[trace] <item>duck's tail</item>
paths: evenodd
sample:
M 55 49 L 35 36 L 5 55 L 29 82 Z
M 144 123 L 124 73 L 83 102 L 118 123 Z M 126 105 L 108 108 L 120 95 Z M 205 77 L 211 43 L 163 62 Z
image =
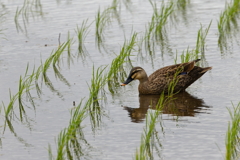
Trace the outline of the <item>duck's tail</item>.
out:
M 202 59 L 197 59 L 195 60 L 194 60 L 190 62 L 185 63 L 184 70 L 183 71 L 188 73 L 189 72 L 193 69 L 196 63 Z
M 199 73 L 203 73 L 202 74 L 212 69 L 212 67 L 205 67 L 207 68 L 203 68 L 203 70 Z

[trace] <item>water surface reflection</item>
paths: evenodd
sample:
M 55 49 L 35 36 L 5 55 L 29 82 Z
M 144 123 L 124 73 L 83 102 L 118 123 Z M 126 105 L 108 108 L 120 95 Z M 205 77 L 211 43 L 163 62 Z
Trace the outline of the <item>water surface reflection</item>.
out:
M 164 106 L 162 110 L 163 115 L 164 114 L 169 114 L 175 116 L 196 116 L 197 113 L 202 113 L 206 112 L 207 108 L 210 108 L 210 106 L 207 106 L 203 100 L 193 96 L 186 92 L 182 92 L 174 95 L 171 98 Z M 140 104 L 139 108 L 133 108 L 125 106 L 124 105 L 124 109 L 128 111 L 132 121 L 138 123 L 143 121 L 144 119 L 148 109 L 155 109 L 158 102 L 160 96 L 158 95 L 139 95 L 139 104 Z

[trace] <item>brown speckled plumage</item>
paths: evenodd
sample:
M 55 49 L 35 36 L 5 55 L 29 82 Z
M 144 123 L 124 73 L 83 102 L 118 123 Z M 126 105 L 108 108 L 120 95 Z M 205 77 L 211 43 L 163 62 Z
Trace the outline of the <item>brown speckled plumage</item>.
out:
M 121 85 L 126 85 L 132 81 L 133 80 L 138 79 L 140 82 L 138 87 L 139 93 L 140 94 L 161 94 L 162 92 L 167 93 L 168 93 L 170 84 L 173 82 L 176 82 L 176 84 L 173 91 L 174 93 L 183 91 L 189 86 L 202 76 L 203 74 L 212 69 L 212 67 L 200 68 L 202 67 L 195 66 L 195 63 L 199 61 L 201 59 L 198 59 L 190 62 L 167 66 L 157 70 L 148 77 L 145 71 L 145 70 L 140 67 L 134 67 L 130 72 L 129 76 L 125 82 Z

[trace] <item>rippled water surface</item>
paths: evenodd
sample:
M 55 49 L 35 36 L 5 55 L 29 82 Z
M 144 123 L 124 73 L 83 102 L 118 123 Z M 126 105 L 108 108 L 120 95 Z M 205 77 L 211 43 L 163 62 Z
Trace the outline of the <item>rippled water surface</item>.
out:
M 159 151 L 154 150 L 154 159 L 179 160 L 225 159 L 225 137 L 230 118 L 227 108 L 238 103 L 240 90 L 240 72 L 238 68 L 240 61 L 239 35 L 229 33 L 230 37 L 226 41 L 226 47 L 221 48 L 218 44 L 219 35 L 217 26 L 221 12 L 225 9 L 225 1 L 191 0 L 182 8 L 176 8 L 165 26 L 166 34 L 161 44 L 156 44 L 151 56 L 144 47 L 140 47 L 140 42 L 152 17 L 153 9 L 148 0 L 140 1 L 123 0 L 119 1 L 116 13 L 104 29 L 104 46 L 99 49 L 96 41 L 95 20 L 98 10 L 102 11 L 113 5 L 114 1 L 108 0 L 101 1 L 63 0 L 50 1 L 46 0 L 24 0 L 29 6 L 25 11 L 17 16 L 16 11 L 23 8 L 24 1 L 10 0 L 2 0 L 0 4 L 0 68 L 0 95 L 2 103 L 1 108 L 1 140 L 0 159 L 17 160 L 35 159 L 40 160 L 49 158 L 48 150 L 50 144 L 53 156 L 57 156 L 57 138 L 62 129 L 67 128 L 71 116 L 70 112 L 74 109 L 73 102 L 78 104 L 82 98 L 88 99 L 93 67 L 97 68 L 102 65 L 110 65 L 112 61 L 119 53 L 124 41 L 130 39 L 133 32 L 137 33 L 137 43 L 130 57 L 134 66 L 142 66 L 148 74 L 159 68 L 175 63 L 176 53 L 178 57 L 177 62 L 179 62 L 182 51 L 194 48 L 196 43 L 198 30 L 207 28 L 212 21 L 205 43 L 205 58 L 200 64 L 206 67 L 211 65 L 213 68 L 187 89 L 187 93 L 180 94 L 171 104 L 165 104 L 156 126 L 156 133 L 159 138 Z M 105 98 L 100 102 L 103 107 L 104 114 L 98 128 L 92 130 L 91 121 L 87 117 L 83 122 L 83 131 L 89 147 L 84 146 L 83 159 L 134 159 L 135 151 L 140 147 L 141 135 L 144 131 L 146 114 L 150 110 L 154 110 L 159 96 L 139 96 L 137 88 L 139 82 L 135 81 L 130 85 L 117 88 L 117 92 L 113 95 L 106 89 Z M 20 122 L 18 104 L 14 104 L 14 115 L 11 121 L 12 129 L 6 124 L 3 105 L 7 106 L 9 102 L 9 90 L 13 96 L 18 90 L 19 78 L 24 75 L 27 67 L 31 70 L 41 65 L 58 48 L 59 44 L 66 42 L 68 35 L 73 38 L 74 43 L 69 47 L 73 58 L 69 66 L 67 53 L 61 57 L 60 70 L 67 82 L 59 80 L 51 66 L 47 74 L 55 90 L 53 90 L 43 83 L 41 85 L 42 95 L 37 97 L 36 89 L 32 88 L 32 94 L 35 104 L 35 108 L 30 105 L 28 99 L 24 101 L 26 116 L 24 121 Z M 78 56 L 78 50 L 77 27 L 81 27 L 84 20 L 91 26 L 84 42 L 86 50 L 83 56 Z M 160 0 L 155 3 L 161 6 Z

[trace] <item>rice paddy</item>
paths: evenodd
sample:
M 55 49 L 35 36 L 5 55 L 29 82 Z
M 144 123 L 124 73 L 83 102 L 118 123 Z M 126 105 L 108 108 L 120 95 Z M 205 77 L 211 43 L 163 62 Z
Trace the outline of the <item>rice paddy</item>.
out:
M 120 0 L 109 0 L 101 2 L 61 1 L 51 2 L 44 0 L 24 0 L 20 1 L 6 1 L 0 2 L 0 35 L 1 43 L 0 47 L 1 85 L 1 98 L 0 113 L 2 118 L 0 143 L 1 147 L 0 159 L 71 159 L 139 159 L 239 159 L 239 101 L 240 75 L 237 67 L 240 61 L 239 50 L 239 1 L 235 0 L 223 1 L 192 1 L 188 0 L 168 1 L 160 1 L 148 0 L 142 1 Z M 141 66 L 147 71 L 148 75 L 159 68 L 169 65 L 190 61 L 201 58 L 200 66 L 206 67 L 213 66 L 213 70 L 207 73 L 187 89 L 187 94 L 173 94 L 174 87 L 177 82 L 177 78 L 172 81 L 167 95 L 147 96 L 138 96 L 137 82 L 133 82 L 125 87 L 120 86 L 133 66 Z

